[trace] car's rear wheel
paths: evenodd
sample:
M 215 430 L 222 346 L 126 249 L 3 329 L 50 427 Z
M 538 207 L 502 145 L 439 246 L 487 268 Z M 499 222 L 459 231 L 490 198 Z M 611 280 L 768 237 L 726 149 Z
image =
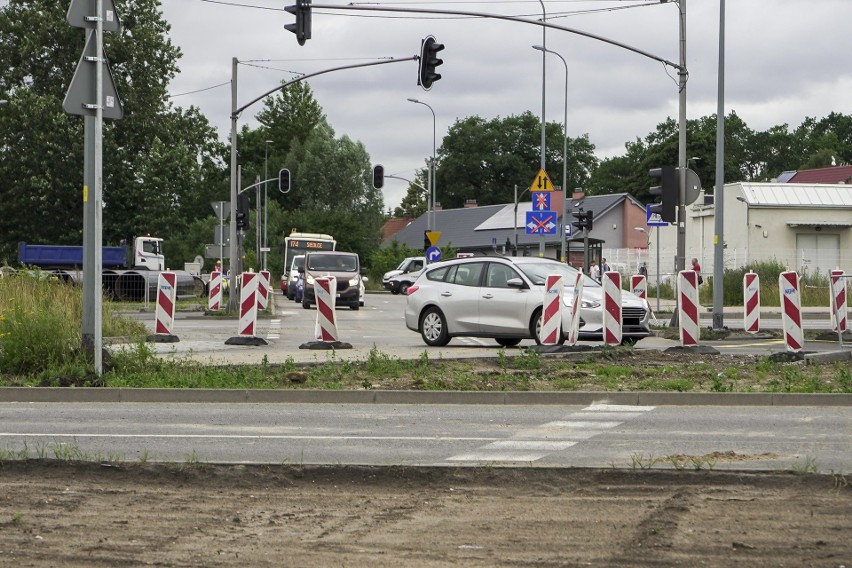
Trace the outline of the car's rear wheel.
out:
M 420 327 L 421 335 L 425 343 L 430 346 L 434 346 L 438 347 L 447 345 L 450 339 L 448 334 L 446 318 L 440 310 L 432 306 L 425 312 L 421 318 Z
M 518 345 L 522 340 L 521 338 L 496 338 L 496 342 L 500 345 L 504 347 L 513 347 Z
M 302 305 L 303 309 L 310 309 L 311 303 L 305 300 L 302 300 Z
M 355 311 L 359 310 L 360 306 L 359 302 L 354 304 L 352 304 L 349 306 L 351 310 Z
M 534 338 L 537 345 L 542 345 L 541 337 L 542 315 L 542 310 L 540 307 L 534 314 L 532 320 L 531 328 L 530 330 Z M 557 345 L 563 345 L 565 341 L 565 336 L 561 329 L 561 322 L 560 327 L 559 337 L 557 341 Z
M 399 289 L 399 293 L 403 295 L 406 295 L 408 290 L 410 286 L 410 284 L 406 282 L 404 282 L 400 284 Z

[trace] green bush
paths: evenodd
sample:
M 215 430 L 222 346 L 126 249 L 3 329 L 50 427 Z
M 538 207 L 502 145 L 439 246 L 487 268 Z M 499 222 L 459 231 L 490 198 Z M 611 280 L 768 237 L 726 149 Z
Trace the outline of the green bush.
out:
M 776 307 L 780 305 L 780 297 L 778 284 L 779 274 L 788 270 L 786 265 L 774 260 L 751 263 L 736 269 L 725 269 L 724 274 L 724 283 L 723 304 L 727 306 L 742 306 L 744 302 L 743 287 L 744 276 L 749 272 L 754 272 L 759 276 L 761 305 Z M 829 299 L 828 278 L 824 275 L 806 273 L 800 277 L 800 297 L 802 306 L 829 306 Z M 700 299 L 701 303 L 712 303 L 713 293 L 713 277 L 706 278 L 706 284 L 701 287 Z

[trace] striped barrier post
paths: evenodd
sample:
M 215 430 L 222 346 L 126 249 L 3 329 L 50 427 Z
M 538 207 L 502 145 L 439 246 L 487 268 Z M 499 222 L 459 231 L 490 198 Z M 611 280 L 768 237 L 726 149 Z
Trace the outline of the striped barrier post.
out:
M 208 286 L 209 290 L 208 309 L 212 311 L 217 311 L 221 309 L 222 305 L 222 273 L 215 269 L 211 274 L 210 280 Z
M 148 341 L 161 342 L 173 342 L 178 340 L 172 331 L 174 323 L 175 306 L 176 298 L 176 283 L 177 277 L 174 272 L 162 272 L 158 275 L 157 284 L 157 296 L 155 314 L 155 335 L 147 337 Z
M 691 270 L 685 270 L 678 273 L 678 292 L 679 300 L 678 304 L 679 318 L 679 330 L 681 345 L 684 347 L 697 345 L 699 336 L 698 291 L 698 272 Z
M 540 340 L 542 345 L 556 345 L 560 343 L 562 330 L 562 324 L 561 309 L 564 291 L 564 283 L 562 275 L 548 275 L 546 279 L 540 335 Z
M 631 290 L 633 294 L 644 300 L 646 299 L 647 291 L 647 278 L 643 275 L 631 275 Z
M 622 338 L 622 311 L 621 274 L 616 271 L 609 271 L 604 273 L 602 280 L 604 296 L 603 297 L 603 334 L 606 345 L 620 345 Z
M 578 271 L 575 281 L 573 291 L 573 299 L 570 312 L 568 331 L 568 346 L 575 346 L 578 339 L 580 316 L 580 309 L 582 301 L 582 295 L 584 283 L 584 277 L 582 273 Z
M 238 336 L 256 336 L 257 310 L 258 274 L 251 272 L 244 272 L 241 277 L 240 302 L 240 310 Z
M 270 286 L 270 271 L 262 270 L 259 272 L 260 278 L 258 286 L 258 306 L 260 310 L 267 310 L 269 296 L 271 291 Z
M 316 277 L 314 288 L 316 300 L 317 312 L 317 318 L 315 330 L 315 336 L 317 340 L 325 342 L 334 342 L 338 341 L 338 334 L 335 317 L 336 297 L 336 278 L 332 276 Z
M 760 331 L 760 284 L 759 275 L 751 271 L 743 276 L 744 316 L 744 330 L 748 333 L 755 334 Z
M 787 352 L 799 352 L 804 345 L 799 288 L 799 276 L 793 270 L 779 274 L 779 291 L 782 309 L 782 321 Z
M 847 305 L 846 287 L 845 274 L 843 270 L 836 269 L 830 272 L 830 286 L 832 319 L 834 326 L 834 331 L 841 333 L 847 331 L 847 314 L 848 310 Z

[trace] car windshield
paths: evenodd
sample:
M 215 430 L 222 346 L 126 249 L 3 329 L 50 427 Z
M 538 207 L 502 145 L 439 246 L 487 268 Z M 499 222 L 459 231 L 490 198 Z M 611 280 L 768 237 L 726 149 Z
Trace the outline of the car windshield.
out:
M 573 286 L 578 270 L 566 264 L 551 262 L 543 262 L 539 263 L 518 263 L 516 266 L 530 279 L 533 284 L 543 286 L 548 275 L 557 274 L 563 276 L 564 286 Z M 588 276 L 584 276 L 584 287 L 600 287 L 599 283 Z
M 319 271 L 323 270 L 328 271 L 349 272 L 353 272 L 357 271 L 357 257 L 350 255 L 318 254 L 316 255 L 309 255 L 308 266 L 308 270 L 315 271 Z
M 293 267 L 297 269 L 304 266 L 304 257 L 305 256 L 302 255 L 294 257 L 293 263 Z

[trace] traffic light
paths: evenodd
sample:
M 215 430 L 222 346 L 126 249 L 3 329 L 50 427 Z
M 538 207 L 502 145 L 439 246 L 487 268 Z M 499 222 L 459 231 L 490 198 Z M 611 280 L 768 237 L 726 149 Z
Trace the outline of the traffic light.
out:
M 586 212 L 585 217 L 586 215 L 586 226 L 587 230 L 591 232 L 593 229 L 593 210 L 592 212 L 591 210 Z
M 660 180 L 661 185 L 652 187 L 649 190 L 650 196 L 661 196 L 661 203 L 650 205 L 650 211 L 659 215 L 662 221 L 670 223 L 676 222 L 679 197 L 679 185 L 678 181 L 677 168 L 673 166 L 667 166 L 660 168 L 654 168 L 649 171 L 649 175 Z
M 571 224 L 580 232 L 587 228 L 587 218 L 585 213 L 581 209 L 580 211 L 571 213 L 571 215 L 578 220 Z
M 436 72 L 436 68 L 443 64 L 443 60 L 437 57 L 437 53 L 444 49 L 444 45 L 437 43 L 433 36 L 428 36 L 421 42 L 421 52 L 419 64 L 418 81 L 418 85 L 422 86 L 424 90 L 430 90 L 434 82 L 438 81 L 442 78 L 441 74 Z
M 288 168 L 283 168 L 279 170 L 279 191 L 283 193 L 288 193 L 291 188 L 291 181 L 290 172 Z
M 307 39 L 311 39 L 311 0 L 296 0 L 296 4 L 285 7 L 286 11 L 295 15 L 296 19 L 295 24 L 288 24 L 284 26 L 287 30 L 292 32 L 296 35 L 298 43 L 303 46 Z
M 384 169 L 382 165 L 378 164 L 373 167 L 373 184 L 374 188 L 378 189 L 382 189 L 384 184 Z
M 427 230 L 425 231 L 424 232 L 424 251 L 428 250 L 432 245 L 428 235 L 429 231 Z
M 248 194 L 243 193 L 238 196 L 237 203 L 236 222 L 238 230 L 244 230 L 248 229 L 249 213 L 250 209 L 249 205 Z

